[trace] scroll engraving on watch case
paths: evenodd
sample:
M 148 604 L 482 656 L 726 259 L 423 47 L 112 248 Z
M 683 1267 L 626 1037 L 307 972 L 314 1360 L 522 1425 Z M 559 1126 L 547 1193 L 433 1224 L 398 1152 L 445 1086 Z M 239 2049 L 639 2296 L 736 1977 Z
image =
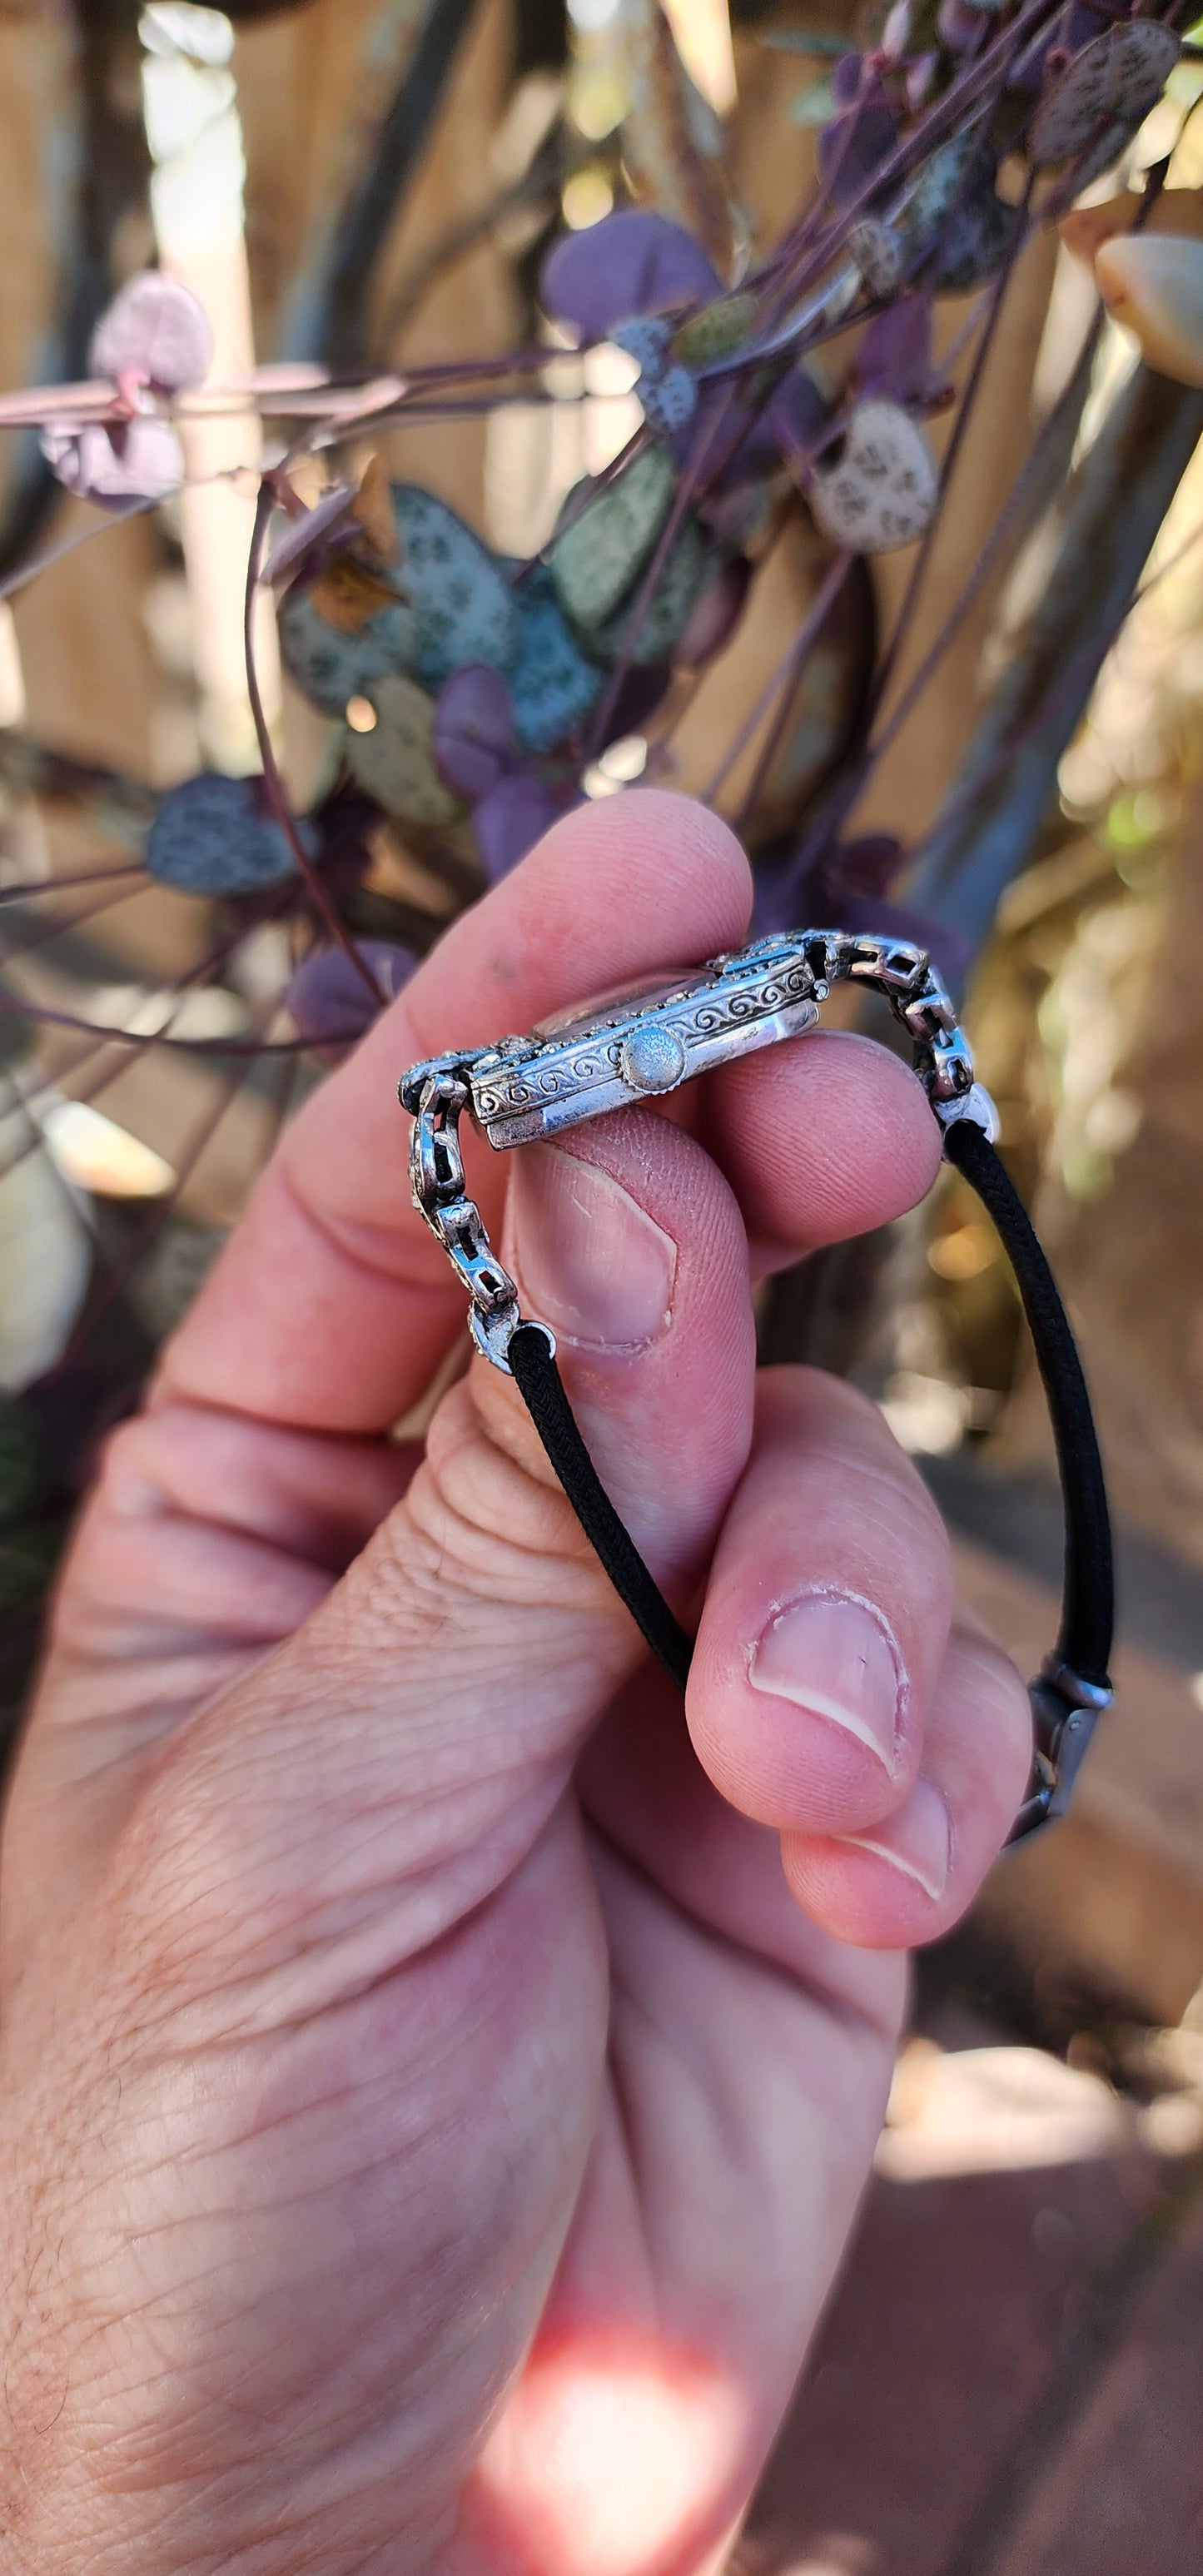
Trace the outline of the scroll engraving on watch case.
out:
M 834 982 L 852 980 L 882 994 L 911 1039 L 914 1067 L 942 1124 L 968 1116 L 992 1137 L 998 1132 L 992 1102 L 974 1079 L 972 1060 L 950 999 L 924 950 L 894 939 L 812 929 L 765 938 L 669 979 L 612 994 L 524 1036 L 445 1053 L 408 1069 L 399 1086 L 401 1103 L 414 1119 L 409 1176 L 415 1205 L 444 1248 L 468 1292 L 470 1329 L 480 1351 L 508 1374 L 507 1344 L 520 1319 L 516 1287 L 494 1255 L 478 1210 L 466 1188 L 457 1130 L 465 1110 L 495 1150 L 509 1149 L 676 1088 L 699 1074 L 812 1028 Z

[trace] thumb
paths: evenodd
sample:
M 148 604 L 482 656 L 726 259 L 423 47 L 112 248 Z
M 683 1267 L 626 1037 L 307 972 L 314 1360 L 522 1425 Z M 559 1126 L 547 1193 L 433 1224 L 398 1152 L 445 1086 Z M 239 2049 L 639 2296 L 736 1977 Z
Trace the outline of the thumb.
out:
M 580 1530 L 511 1381 L 479 1359 L 436 1408 L 422 1463 L 362 1554 L 291 1637 L 178 1733 L 157 1773 L 155 1806 L 170 1796 L 176 1812 L 168 1866 L 180 1867 L 179 1832 L 201 1836 L 209 1857 L 187 1875 L 216 1893 L 201 1949 L 245 1958 L 249 1925 L 269 1946 L 313 1932 L 313 1911 L 355 1912 L 388 1887 L 391 1938 L 432 1940 L 488 1895 L 534 1844 L 567 1784 L 581 1741 L 644 1649 Z M 696 1142 L 651 1112 L 627 1112 L 566 1147 L 539 1147 L 515 1162 L 505 1241 L 526 1308 L 556 1331 L 564 1380 L 603 1479 L 659 1579 L 686 1595 L 704 1564 L 750 1448 L 754 1353 L 746 1242 L 732 1192 Z

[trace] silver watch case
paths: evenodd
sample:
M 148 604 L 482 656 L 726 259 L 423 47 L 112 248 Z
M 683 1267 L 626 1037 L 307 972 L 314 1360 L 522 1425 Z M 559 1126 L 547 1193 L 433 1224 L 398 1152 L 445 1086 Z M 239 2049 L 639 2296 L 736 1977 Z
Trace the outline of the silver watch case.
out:
M 716 959 L 671 981 L 613 993 L 582 1013 L 562 1014 L 525 1037 L 506 1037 L 493 1046 L 414 1066 L 406 1076 L 401 1093 L 405 1107 L 415 1113 L 430 1075 L 453 1064 L 462 1070 L 475 1122 L 497 1151 L 523 1145 L 646 1098 L 661 1096 L 715 1066 L 813 1027 L 828 987 L 798 938 L 777 936 Z

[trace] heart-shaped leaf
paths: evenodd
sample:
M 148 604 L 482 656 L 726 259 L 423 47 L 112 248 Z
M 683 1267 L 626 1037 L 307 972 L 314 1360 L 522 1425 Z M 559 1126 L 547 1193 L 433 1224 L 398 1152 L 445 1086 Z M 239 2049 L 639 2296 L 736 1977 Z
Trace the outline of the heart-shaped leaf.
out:
M 102 508 L 121 508 L 138 501 L 156 503 L 179 491 L 183 481 L 183 458 L 176 432 L 167 419 L 140 415 L 126 421 L 77 425 L 51 420 L 41 432 L 40 447 L 60 483 L 72 492 Z
M 808 492 L 816 522 L 834 542 L 864 554 L 877 554 L 914 541 L 928 525 L 939 488 L 935 466 L 921 428 L 900 406 L 883 398 L 861 402 L 851 414 L 838 463 L 814 470 Z
M 431 744 L 440 775 L 453 793 L 474 802 L 484 797 L 512 765 L 515 746 L 514 706 L 506 679 L 487 665 L 471 664 L 454 673 L 443 689 L 435 709 Z
M 655 665 L 671 659 L 691 613 L 712 559 L 697 520 L 688 513 L 679 528 L 637 634 L 634 623 L 641 583 L 603 625 L 594 629 L 587 638 L 589 653 L 612 666 L 628 654 L 635 666 Z
M 511 588 L 487 546 L 447 504 L 415 485 L 397 484 L 391 489 L 400 551 L 397 578 L 414 620 L 409 673 L 425 687 L 436 689 L 460 666 L 475 661 L 506 670 L 517 652 L 517 610 Z
M 109 377 L 115 382 L 132 379 L 164 393 L 179 392 L 200 385 L 208 372 L 213 352 L 212 332 L 204 309 L 188 288 L 157 271 L 147 271 L 131 279 L 115 298 L 96 326 L 89 352 L 89 365 L 94 375 Z
M 194 895 L 223 898 L 254 894 L 295 874 L 296 862 L 284 831 L 264 807 L 262 781 L 207 772 L 186 780 L 163 797 L 148 834 L 144 852 L 146 868 L 159 882 Z M 318 841 L 311 825 L 301 824 L 302 841 L 312 856 Z
M 367 695 L 381 676 L 404 669 L 414 653 L 414 617 L 408 604 L 400 600 L 370 618 L 357 632 L 331 625 L 305 589 L 292 588 L 277 610 L 280 651 L 285 668 L 305 697 L 324 714 L 342 717 L 351 698 Z
M 388 812 L 404 823 L 448 828 L 462 816 L 463 806 L 441 779 L 434 759 L 433 734 L 434 705 L 430 697 L 407 675 L 393 672 L 374 682 L 365 693 L 376 712 L 377 721 L 372 730 L 348 732 L 345 757 L 356 780 Z
M 758 314 L 758 298 L 749 290 L 741 290 L 713 300 L 679 326 L 672 339 L 672 353 L 678 361 L 691 368 L 701 367 L 734 353 L 754 332 Z
M 572 623 L 588 634 L 601 627 L 632 587 L 649 560 L 672 503 L 677 477 L 672 461 L 656 446 L 637 453 L 619 476 L 586 500 L 587 486 L 578 485 L 567 497 L 563 526 L 547 559 L 561 606 Z
M 634 315 L 665 312 L 707 301 L 719 292 L 719 279 L 704 251 L 684 227 L 657 213 L 626 208 L 558 241 L 543 264 L 540 281 L 540 300 L 551 319 L 574 325 L 584 339 L 604 339 L 614 325 Z
M 531 754 L 547 753 L 567 741 L 581 726 L 595 705 L 605 682 L 595 662 L 586 657 L 564 618 L 550 573 L 538 566 L 519 591 L 519 654 L 509 678 L 516 736 L 520 749 Z
M 490 883 L 495 883 L 517 865 L 554 821 L 562 808 L 542 781 L 523 772 L 501 780 L 473 811 L 473 828 L 481 861 Z
M 1033 121 L 1028 142 L 1029 157 L 1036 168 L 1065 164 L 1087 150 L 1103 128 L 1116 127 L 1118 135 L 1115 157 L 1159 99 L 1181 50 L 1179 37 L 1154 19 L 1142 18 L 1111 26 L 1085 47 L 1047 89 Z
M 411 951 L 395 943 L 365 938 L 355 945 L 377 986 L 379 996 L 375 1008 L 365 982 L 344 950 L 334 946 L 304 960 L 293 976 L 287 991 L 287 1007 L 300 1035 L 319 1047 L 352 1042 L 361 1036 L 408 979 L 418 962 Z

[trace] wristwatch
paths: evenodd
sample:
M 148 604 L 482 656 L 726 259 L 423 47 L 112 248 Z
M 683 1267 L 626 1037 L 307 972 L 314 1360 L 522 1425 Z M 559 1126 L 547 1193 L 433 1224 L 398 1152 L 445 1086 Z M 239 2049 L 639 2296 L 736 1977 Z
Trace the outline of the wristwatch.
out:
M 1066 1515 L 1065 1589 L 1059 1642 L 1030 1687 L 1036 1732 L 1032 1780 L 1011 1839 L 1063 1810 L 1096 1716 L 1112 1697 L 1107 1671 L 1113 1624 L 1112 1556 L 1105 1488 L 1089 1401 L 1073 1337 L 1043 1251 L 994 1147 L 999 1129 L 993 1105 L 976 1076 L 951 999 L 925 951 L 906 941 L 825 929 L 773 935 L 651 984 L 628 987 L 549 1020 L 531 1034 L 445 1052 L 410 1068 L 399 1083 L 401 1103 L 413 1119 L 409 1174 L 414 1204 L 441 1244 L 468 1293 L 471 1336 L 484 1359 L 515 1379 L 581 1523 L 654 1652 L 684 1688 L 692 1644 L 637 1551 L 596 1475 L 562 1387 L 551 1328 L 520 1313 L 517 1288 L 491 1248 L 478 1207 L 467 1191 L 457 1131 L 465 1111 L 495 1151 L 547 1138 L 595 1117 L 668 1094 L 698 1075 L 811 1029 L 834 983 L 851 981 L 883 996 L 911 1041 L 913 1066 L 944 1133 L 944 1150 L 981 1197 L 1011 1256 L 1053 1419 Z

